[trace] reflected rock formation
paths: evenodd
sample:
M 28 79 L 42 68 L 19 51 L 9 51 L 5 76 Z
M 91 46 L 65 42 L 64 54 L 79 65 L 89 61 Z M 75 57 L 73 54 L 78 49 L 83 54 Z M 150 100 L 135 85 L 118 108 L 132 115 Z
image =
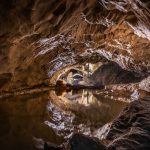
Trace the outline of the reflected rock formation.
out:
M 142 99 L 140 100 L 142 101 L 137 101 L 133 102 L 127 107 L 124 110 L 120 115 L 119 117 L 114 120 L 111 126 L 106 139 L 110 140 L 114 140 L 106 147 L 97 140 L 91 139 L 88 137 L 78 134 L 73 135 L 70 141 L 71 149 L 72 150 L 93 150 L 91 149 L 100 150 L 102 149 L 107 150 L 149 150 L 150 148 L 150 143 L 149 145 L 150 139 L 150 121 L 149 114 L 150 116 L 149 108 L 150 102 L 149 104 L 150 98 L 150 97 L 146 97 Z
M 75 150 L 84 150 L 89 143 L 96 149 L 121 150 L 146 150 L 150 149 L 150 121 L 149 117 L 150 93 L 150 0 L 46 0 L 0 0 L 0 103 L 0 120 L 3 124 L 0 125 L 0 149 L 12 149 L 16 150 L 25 149 L 49 149 L 49 143 L 58 144 L 54 148 L 63 149 L 60 145 L 70 139 L 70 149 Z M 67 83 L 75 85 L 93 85 L 99 85 L 104 87 L 98 92 L 91 92 L 86 101 L 85 93 L 75 94 L 68 95 L 71 90 L 65 90 Z M 57 84 L 60 78 L 64 86 L 59 94 L 49 88 Z M 76 132 L 99 138 L 98 141 L 79 134 L 71 135 Z M 95 122 L 100 124 L 93 129 L 92 123 L 96 126 Z M 81 144 L 77 138 L 81 139 Z M 33 146 L 34 141 L 36 146 Z

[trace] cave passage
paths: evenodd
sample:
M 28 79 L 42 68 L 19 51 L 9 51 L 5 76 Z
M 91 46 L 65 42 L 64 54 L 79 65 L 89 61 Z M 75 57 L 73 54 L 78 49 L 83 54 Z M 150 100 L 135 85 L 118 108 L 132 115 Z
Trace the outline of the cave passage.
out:
M 3 99 L 0 102 L 0 118 L 0 122 L 4 122 L 0 126 L 0 138 L 1 148 L 6 150 L 12 148 L 17 150 L 22 149 L 22 150 L 29 149 L 33 150 L 43 148 L 45 143 L 49 143 L 50 142 L 59 145 L 67 141 L 73 133 L 80 133 L 98 138 L 105 143 L 105 139 L 112 121 L 117 117 L 120 113 L 129 103 L 128 98 L 130 100 L 131 94 L 127 95 L 125 94 L 115 95 L 113 91 L 105 88 L 105 84 L 111 83 L 111 81 L 118 83 L 119 82 L 131 82 L 131 79 L 127 79 L 122 76 L 132 75 L 132 81 L 139 80 L 139 77 L 136 77 L 136 75 L 130 72 L 125 71 L 119 67 L 116 63 L 109 62 L 104 64 L 100 62 L 96 63 L 87 63 L 80 65 L 75 65 L 58 75 L 55 88 L 44 92 L 26 95 L 20 95 Z M 110 71 L 113 70 L 113 75 Z M 114 71 L 114 67 L 117 71 Z M 111 80 L 115 78 L 117 80 Z M 121 79 L 117 78 L 121 77 Z
M 134 86 L 144 78 L 140 74 L 122 69 L 119 65 L 114 62 L 107 62 L 85 63 L 68 66 L 57 72 L 54 75 L 55 82 L 52 88 L 50 83 L 49 86 L 45 85 L 38 85 L 28 89 L 21 90 L 17 91 L 17 94 L 9 95 L 5 97 L 1 97 L 0 104 L 0 123 L 0 138 L 1 148 L 5 150 L 15 149 L 16 150 L 27 150 L 46 149 L 44 148 L 49 143 L 60 145 L 68 141 L 74 133 L 78 133 L 98 138 L 104 144 L 111 143 L 106 138 L 112 123 L 130 102 L 140 97 L 140 92 L 133 88 L 133 90 L 126 88 L 127 87 Z
M 150 0 L 0 0 L 0 150 L 150 150 L 150 46 Z

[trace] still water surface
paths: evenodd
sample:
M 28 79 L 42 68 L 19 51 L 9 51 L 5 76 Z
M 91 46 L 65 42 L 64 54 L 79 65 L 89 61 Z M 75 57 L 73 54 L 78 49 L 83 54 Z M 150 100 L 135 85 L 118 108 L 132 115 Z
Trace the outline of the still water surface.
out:
M 109 98 L 95 90 L 82 90 L 78 91 L 72 91 L 64 93 L 61 95 L 53 97 L 50 93 L 57 94 L 55 91 L 51 91 L 44 93 L 36 94 L 28 96 L 19 96 L 0 100 L 0 150 L 27 150 L 42 149 L 45 141 L 50 142 L 57 144 L 60 144 L 66 140 L 71 136 L 73 132 L 79 132 L 100 138 L 102 138 L 106 131 L 105 129 L 109 126 L 109 124 L 122 110 L 126 105 L 126 103 Z M 54 102 L 58 100 L 65 104 L 65 108 L 57 105 Z

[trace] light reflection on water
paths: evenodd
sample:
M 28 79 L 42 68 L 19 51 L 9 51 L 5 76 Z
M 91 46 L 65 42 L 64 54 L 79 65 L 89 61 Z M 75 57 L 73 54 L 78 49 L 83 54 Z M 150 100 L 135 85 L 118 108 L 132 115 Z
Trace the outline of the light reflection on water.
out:
M 106 123 L 110 122 L 115 118 L 117 117 L 120 112 L 124 107 L 127 104 L 125 103 L 111 98 L 113 97 L 107 97 L 101 92 L 102 93 L 98 92 L 101 90 L 88 90 L 82 89 L 84 90 L 74 90 L 69 92 L 63 93 L 63 95 L 58 97 L 63 101 L 64 99 L 64 103 L 66 101 L 70 101 L 71 104 L 72 102 L 73 107 L 80 107 L 83 109 L 76 113 L 82 115 L 89 121 L 91 118 L 91 124 L 92 122 L 96 122 L 99 124 L 103 125 Z M 79 116 L 80 119 L 82 119 L 82 117 Z M 84 116 L 85 115 L 87 116 Z
M 60 106 L 56 106 L 53 102 L 58 100 L 53 97 L 49 97 L 49 93 L 36 94 L 28 96 L 21 96 L 0 100 L 0 150 L 11 150 L 9 149 L 17 150 L 33 150 L 38 148 L 42 148 L 44 141 L 48 141 L 53 143 L 60 144 L 66 139 L 71 136 L 73 132 L 79 132 L 93 136 L 97 137 L 102 138 L 105 134 L 110 122 L 116 117 L 125 106 L 125 103 L 106 98 L 95 91 L 85 90 L 78 91 L 72 91 L 67 93 L 63 93 L 63 95 L 56 97 L 60 99 L 64 104 L 67 100 L 72 106 L 71 110 L 69 107 L 65 112 Z M 78 112 L 74 111 L 72 113 L 72 108 L 74 108 L 78 108 Z

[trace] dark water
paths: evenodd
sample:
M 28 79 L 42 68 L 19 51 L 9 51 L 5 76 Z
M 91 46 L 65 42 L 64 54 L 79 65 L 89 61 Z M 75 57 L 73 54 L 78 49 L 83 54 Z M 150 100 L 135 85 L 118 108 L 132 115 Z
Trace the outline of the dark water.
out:
M 119 114 L 121 110 L 125 107 L 126 103 L 107 98 L 103 95 L 95 91 L 79 90 L 81 91 L 72 91 L 68 93 L 64 93 L 58 97 L 63 103 L 69 102 L 72 108 L 68 107 L 67 111 L 65 111 L 61 108 L 52 103 L 53 97 L 49 97 L 51 90 L 50 92 L 31 95 L 29 96 L 19 96 L 0 100 L 0 150 L 27 150 L 42 149 L 43 147 L 44 141 L 60 144 L 72 135 L 73 132 L 80 132 L 89 135 L 95 136 L 101 138 L 110 122 Z

